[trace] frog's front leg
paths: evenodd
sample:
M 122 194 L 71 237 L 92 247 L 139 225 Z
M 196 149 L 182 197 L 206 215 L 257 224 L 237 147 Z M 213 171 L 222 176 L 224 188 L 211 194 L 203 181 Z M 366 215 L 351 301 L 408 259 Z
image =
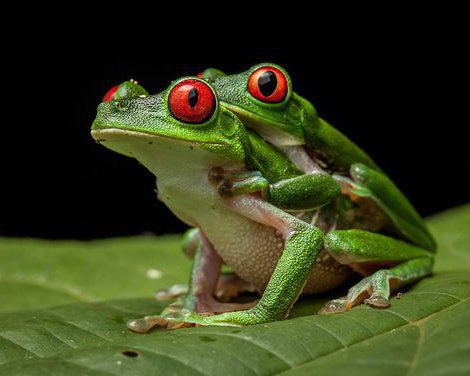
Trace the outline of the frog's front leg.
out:
M 327 234 L 325 238 L 325 247 L 334 258 L 342 264 L 349 265 L 363 274 L 368 274 L 366 270 L 378 265 L 396 265 L 388 269 L 381 269 L 363 279 L 350 289 L 346 297 L 333 300 L 327 303 L 320 313 L 334 313 L 343 312 L 362 302 L 377 307 L 388 307 L 391 290 L 410 283 L 430 274 L 432 270 L 434 258 L 432 254 L 424 249 L 399 240 L 382 235 L 362 230 L 337 230 Z
M 201 325 L 236 326 L 268 322 L 285 318 L 288 314 L 290 309 L 298 297 L 307 279 L 309 273 L 316 258 L 323 246 L 323 233 L 317 228 L 303 222 L 263 200 L 253 196 L 244 195 L 231 198 L 226 200 L 227 204 L 231 209 L 252 220 L 272 227 L 279 231 L 285 240 L 284 250 L 261 298 L 255 307 L 242 311 L 224 313 L 212 316 L 204 316 L 193 314 L 187 317 L 188 321 Z
M 213 168 L 209 174 L 210 181 L 214 184 L 218 184 L 218 191 L 221 196 L 225 198 L 229 198 L 234 196 L 259 192 L 261 196 L 275 206 L 285 210 L 303 210 L 316 209 L 329 203 L 340 193 L 340 186 L 329 174 L 322 172 L 317 172 L 301 175 L 271 183 L 261 175 L 261 173 L 256 171 L 228 172 L 220 168 Z
M 219 280 L 220 269 L 222 264 L 222 260 L 202 231 L 198 230 L 199 238 L 197 249 L 194 255 L 194 261 L 189 285 L 185 296 L 166 307 L 160 315 L 152 316 L 147 316 L 141 319 L 129 320 L 128 325 L 129 329 L 142 333 L 148 332 L 153 326 L 167 326 L 170 328 L 176 328 L 193 325 L 192 323 L 185 320 L 186 316 L 194 312 L 208 314 L 239 310 L 245 309 L 253 306 L 255 302 L 243 304 L 231 303 L 223 303 L 218 301 L 213 297 Z

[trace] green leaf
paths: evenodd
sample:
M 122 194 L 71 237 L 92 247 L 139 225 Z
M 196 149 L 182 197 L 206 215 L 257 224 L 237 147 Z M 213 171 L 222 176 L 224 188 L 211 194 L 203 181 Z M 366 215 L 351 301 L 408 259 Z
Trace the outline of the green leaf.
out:
M 299 302 L 290 320 L 240 328 L 194 328 L 171 331 L 159 329 L 145 335 L 129 332 L 125 326 L 126 320 L 161 311 L 163 305 L 151 299 L 153 292 L 159 288 L 186 281 L 190 265 L 179 252 L 178 237 L 141 237 L 88 242 L 50 242 L 34 240 L 0 239 L 0 310 L 0 375 L 104 375 L 127 374 L 133 375 L 162 374 L 246 375 L 293 374 L 384 374 L 470 374 L 470 366 L 470 204 L 430 218 L 428 223 L 440 246 L 436 263 L 436 274 L 403 291 L 403 297 L 392 299 L 392 306 L 387 309 L 375 309 L 362 305 L 344 314 L 319 316 L 313 314 L 327 297 L 319 297 Z
M 190 267 L 190 263 L 183 255 L 179 244 L 180 236 L 167 236 L 163 237 L 144 236 L 94 241 L 55 241 L 24 239 L 12 239 L 0 238 L 0 312 L 48 307 L 61 304 L 141 297 L 151 297 L 156 290 L 178 283 L 186 282 Z

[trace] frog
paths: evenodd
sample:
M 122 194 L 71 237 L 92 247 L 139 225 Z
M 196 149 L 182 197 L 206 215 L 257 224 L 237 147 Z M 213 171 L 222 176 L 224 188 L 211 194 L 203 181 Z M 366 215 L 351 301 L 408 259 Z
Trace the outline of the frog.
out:
M 186 77 L 173 82 L 168 89 L 157 95 L 106 101 L 100 104 L 91 132 L 93 138 L 107 148 L 136 159 L 157 177 L 158 196 L 175 215 L 188 225 L 198 229 L 199 235 L 188 292 L 184 298 L 170 305 L 160 314 L 129 321 L 128 327 L 135 332 L 146 332 L 155 326 L 174 328 L 196 325 L 235 326 L 265 323 L 286 318 L 298 297 L 321 285 L 326 292 L 344 282 L 355 270 L 365 277 L 351 289 L 347 296 L 331 303 L 326 311 L 345 311 L 362 302 L 378 307 L 388 307 L 391 290 L 430 275 L 435 255 L 427 249 L 395 237 L 358 228 L 339 229 L 319 226 L 291 213 L 295 207 L 304 211 L 305 189 L 318 198 L 316 202 L 308 202 L 307 208 L 323 208 L 340 196 L 341 186 L 328 174 L 318 174 L 318 185 L 313 178 L 305 184 L 292 183 L 291 179 L 304 179 L 305 174 L 280 150 L 249 129 L 219 98 L 216 90 L 208 81 L 195 77 Z M 252 285 L 260 295 L 259 300 L 247 303 L 220 302 L 214 296 L 222 264 L 228 265 L 235 274 Z M 384 177 L 374 175 L 373 185 Z M 337 184 L 336 189 L 330 187 L 331 182 Z M 341 210 L 339 204 L 330 209 Z
M 402 238 L 433 253 L 436 251 L 437 245 L 420 216 L 408 200 L 371 157 L 346 136 L 319 116 L 315 108 L 310 102 L 293 91 L 291 78 L 284 68 L 272 63 L 262 63 L 253 66 L 244 72 L 230 76 L 215 68 L 209 68 L 201 72 L 199 76 L 211 82 L 225 106 L 230 109 L 249 127 L 255 130 L 265 139 L 283 151 L 306 174 L 316 173 L 328 170 L 340 185 L 344 194 L 349 194 L 353 200 L 371 201 L 389 218 L 394 231 Z M 341 303 L 334 302 L 323 313 L 342 311 Z

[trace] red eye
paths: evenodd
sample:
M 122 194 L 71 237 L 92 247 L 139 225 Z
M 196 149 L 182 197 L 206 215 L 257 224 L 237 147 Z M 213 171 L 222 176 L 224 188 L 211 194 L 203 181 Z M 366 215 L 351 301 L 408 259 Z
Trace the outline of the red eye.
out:
M 202 123 L 208 120 L 211 116 L 215 108 L 215 97 L 211 88 L 206 84 L 198 80 L 192 79 L 188 79 L 178 83 L 171 91 L 168 98 L 169 108 L 173 116 L 179 120 L 188 123 Z
M 102 102 L 108 102 L 114 99 L 114 95 L 117 90 L 119 87 L 119 85 L 115 85 L 117 86 L 112 87 L 105 95 L 102 100 Z
M 283 72 L 274 67 L 266 66 L 258 69 L 251 74 L 248 81 L 248 89 L 251 95 L 262 102 L 271 103 L 278 103 L 284 100 L 288 91 L 288 85 L 287 80 Z

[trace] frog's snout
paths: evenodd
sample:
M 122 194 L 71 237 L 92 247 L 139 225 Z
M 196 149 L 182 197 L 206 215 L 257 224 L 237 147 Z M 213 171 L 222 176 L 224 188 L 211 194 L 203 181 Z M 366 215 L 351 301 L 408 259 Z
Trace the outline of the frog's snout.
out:
M 98 105 L 97 111 L 97 115 L 93 123 L 92 127 L 92 131 L 94 130 L 107 129 L 106 124 L 108 124 L 113 114 L 117 111 L 115 110 L 116 106 L 113 101 L 106 101 L 108 102 L 103 102 Z

